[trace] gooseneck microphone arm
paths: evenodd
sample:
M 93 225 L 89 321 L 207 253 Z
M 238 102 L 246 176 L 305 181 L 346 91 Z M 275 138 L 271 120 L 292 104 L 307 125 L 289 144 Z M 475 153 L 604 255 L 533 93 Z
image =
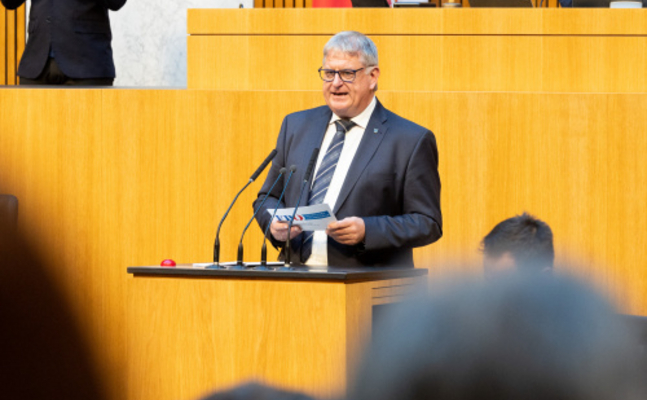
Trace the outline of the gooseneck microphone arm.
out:
M 268 223 L 264 232 L 264 236 L 263 243 L 261 251 L 261 266 L 267 266 L 267 249 L 266 242 L 268 233 L 282 199 L 289 184 L 290 180 L 294 173 L 297 169 L 296 165 L 292 165 L 290 168 L 290 173 L 288 176 L 285 184 L 275 207 L 269 222 Z
M 314 148 L 313 152 L 305 174 L 299 197 L 293 211 L 293 213 L 290 219 L 288 227 L 286 244 L 284 248 L 285 252 L 285 266 L 289 267 L 291 263 L 291 251 L 290 247 L 291 235 L 291 230 L 295 216 L 304 193 L 305 189 L 308 185 L 320 150 L 319 148 Z
M 267 193 L 265 195 L 262 201 L 256 209 L 253 214 L 253 215 L 245 227 L 241 235 L 238 247 L 238 252 L 237 263 L 238 267 L 243 265 L 243 239 L 246 231 L 265 202 L 276 185 L 283 175 L 287 170 L 286 168 L 280 168 L 279 174 Z
M 219 266 L 220 244 L 219 237 L 220 231 L 224 221 L 228 215 L 231 209 L 237 200 L 239 196 L 262 172 L 277 154 L 276 149 L 273 149 L 263 162 L 258 168 L 252 175 L 249 180 L 242 189 L 238 192 L 226 211 L 219 224 L 216 235 L 214 246 L 213 263 L 214 261 L 215 266 Z

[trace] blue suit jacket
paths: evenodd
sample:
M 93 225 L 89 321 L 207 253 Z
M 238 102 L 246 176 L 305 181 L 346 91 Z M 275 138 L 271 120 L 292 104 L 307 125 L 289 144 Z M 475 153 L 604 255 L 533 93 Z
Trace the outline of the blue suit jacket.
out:
M 29 37 L 19 66 L 18 75 L 30 79 L 36 79 L 43 70 L 52 47 L 57 63 L 64 74 L 72 78 L 115 78 L 115 70 L 112 53 L 111 42 L 112 38 L 108 13 L 108 9 L 117 10 L 125 4 L 126 0 L 32 0 L 28 28 Z M 1 0 L 6 7 L 12 9 L 19 7 L 26 0 Z
M 442 234 L 442 219 L 440 207 L 440 181 L 438 171 L 438 156 L 435 138 L 432 132 L 385 109 L 378 101 L 345 180 L 333 211 L 339 220 L 351 216 L 364 218 L 366 233 L 364 243 L 353 246 L 343 245 L 328 237 L 328 265 L 342 267 L 375 266 L 413 266 L 412 248 L 429 244 L 439 239 Z M 320 146 L 332 114 L 327 105 L 313 109 L 290 114 L 283 121 L 276 148 L 278 152 L 262 188 L 254 205 L 255 209 L 278 176 L 280 168 L 296 165 L 298 169 L 288 187 L 280 207 L 293 207 L 297 201 L 311 153 L 315 148 Z M 256 218 L 263 230 L 270 221 L 270 215 L 265 210 L 274 208 L 283 187 L 278 183 Z M 299 263 L 303 234 L 291 240 L 291 261 Z M 284 245 L 274 240 L 275 247 Z

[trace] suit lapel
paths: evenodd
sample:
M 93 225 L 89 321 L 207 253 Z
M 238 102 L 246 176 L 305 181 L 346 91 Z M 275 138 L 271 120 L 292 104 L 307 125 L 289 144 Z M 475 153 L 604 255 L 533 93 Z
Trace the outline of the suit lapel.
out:
M 367 126 L 357 151 L 352 162 L 335 205 L 334 214 L 341 208 L 363 172 L 366 168 L 373 157 L 388 130 L 387 118 L 385 110 L 378 100 L 376 106 Z

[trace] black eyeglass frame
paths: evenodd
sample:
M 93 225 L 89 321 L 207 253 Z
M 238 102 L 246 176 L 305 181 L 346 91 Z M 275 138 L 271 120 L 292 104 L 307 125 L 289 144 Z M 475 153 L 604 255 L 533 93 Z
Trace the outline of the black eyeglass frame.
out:
M 335 75 L 339 75 L 340 79 L 344 82 L 349 83 L 353 83 L 356 78 L 358 72 L 364 69 L 374 67 L 370 66 L 368 67 L 363 67 L 355 70 L 351 69 L 336 70 L 330 69 L 326 69 L 321 66 L 318 70 L 320 77 L 324 82 L 331 82 L 335 80 Z M 353 78 L 350 80 L 343 79 L 341 74 L 342 72 L 346 73 L 349 72 L 353 72 Z M 322 72 L 332 72 L 335 74 L 332 79 L 328 80 L 324 78 Z

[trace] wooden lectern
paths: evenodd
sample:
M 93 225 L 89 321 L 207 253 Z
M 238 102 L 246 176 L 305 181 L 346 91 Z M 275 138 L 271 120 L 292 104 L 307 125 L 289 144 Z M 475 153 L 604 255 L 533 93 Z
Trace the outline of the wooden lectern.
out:
M 364 346 L 370 339 L 373 319 L 385 305 L 397 302 L 410 292 L 427 287 L 427 270 L 370 268 L 352 270 L 336 268 L 263 271 L 226 269 L 218 270 L 183 265 L 176 268 L 148 267 L 130 267 L 127 271 L 135 277 L 130 282 L 128 311 L 134 324 L 128 333 L 128 398 L 142 400 L 195 399 L 204 394 L 254 379 L 285 388 L 297 390 L 322 398 L 329 398 L 344 395 L 349 378 Z

